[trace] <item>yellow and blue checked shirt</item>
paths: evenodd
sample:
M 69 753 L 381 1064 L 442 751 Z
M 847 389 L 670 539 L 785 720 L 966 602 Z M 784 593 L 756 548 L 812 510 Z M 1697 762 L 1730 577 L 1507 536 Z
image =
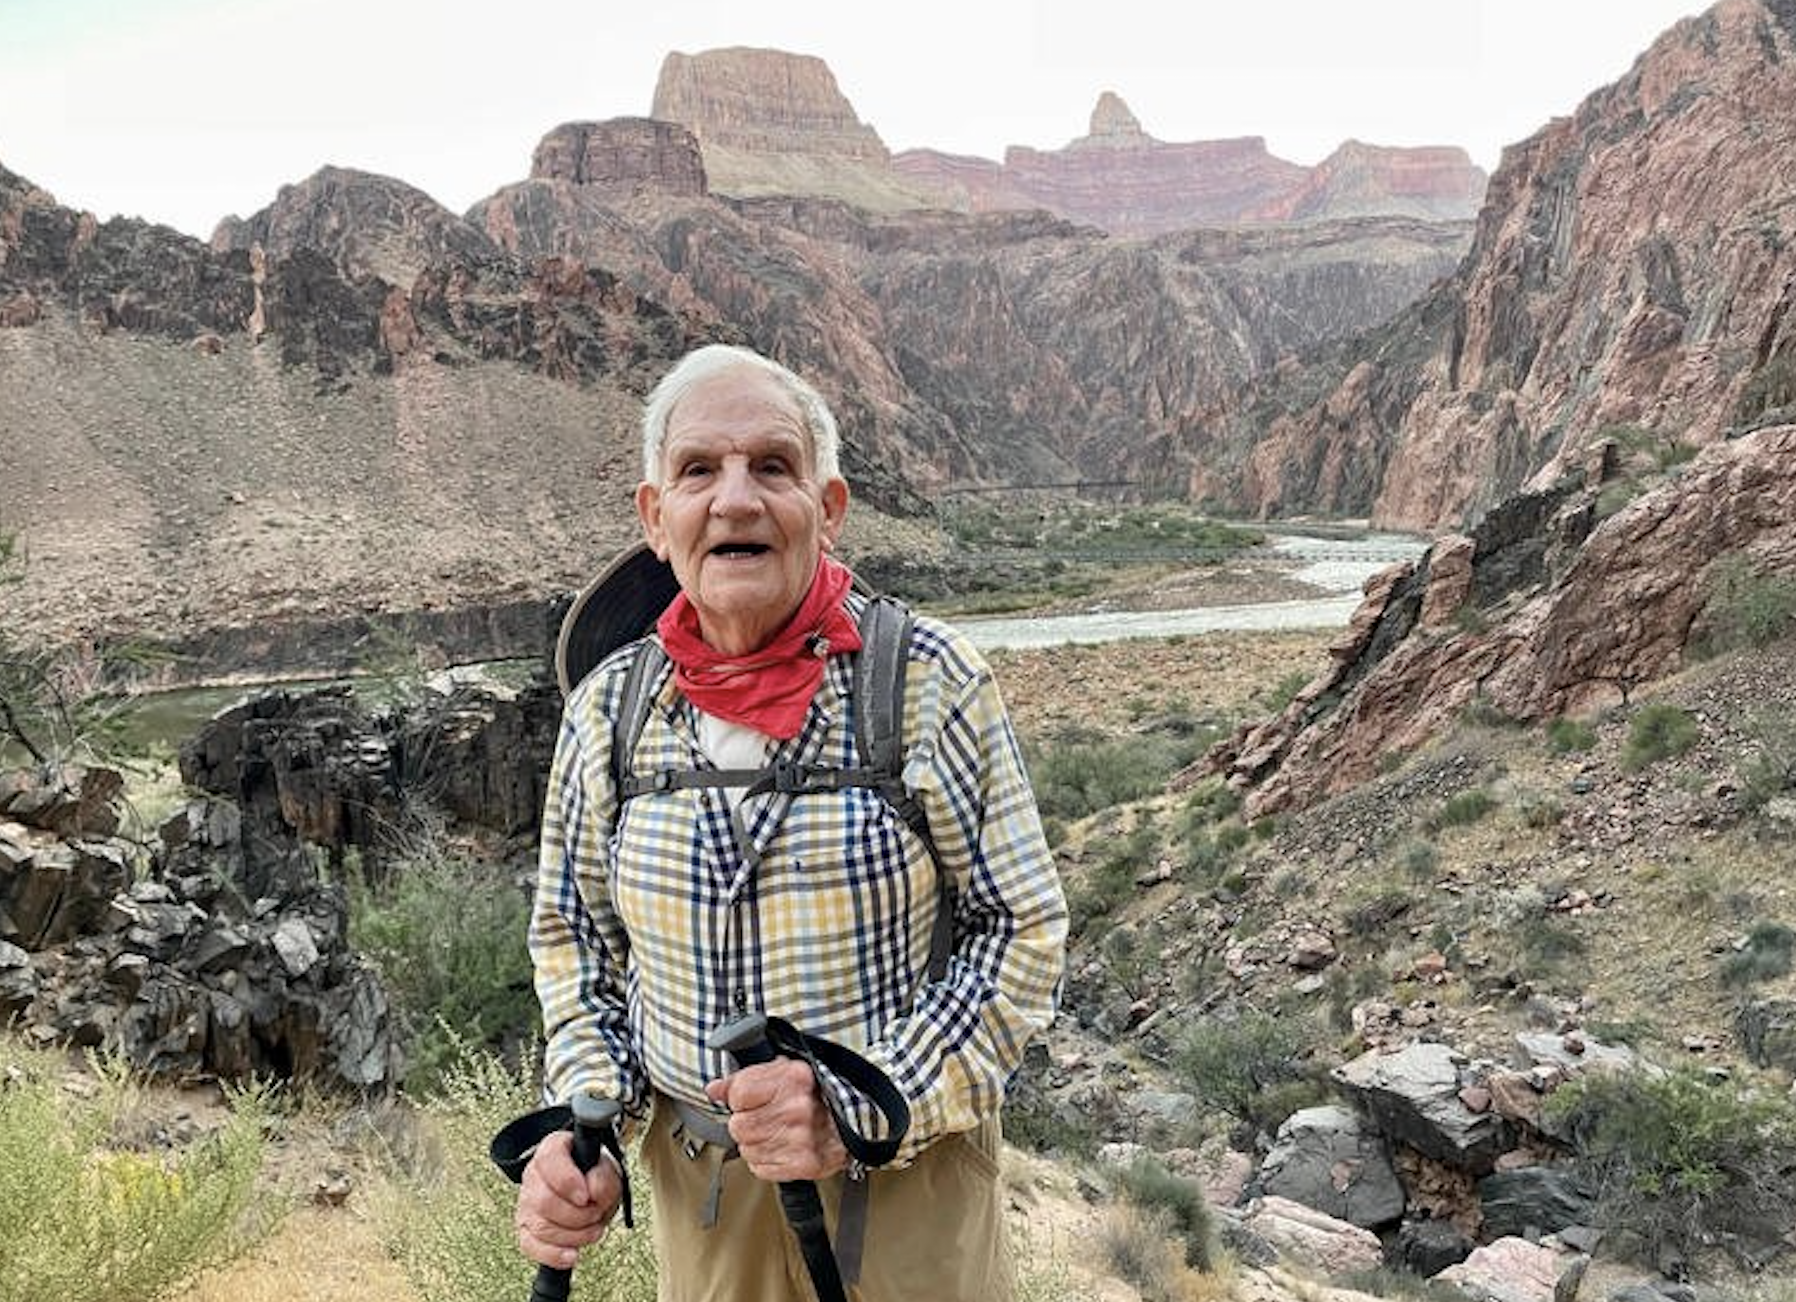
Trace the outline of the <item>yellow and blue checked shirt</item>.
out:
M 759 865 L 739 852 L 729 806 L 715 788 L 651 792 L 627 802 L 620 822 L 610 766 L 611 731 L 632 649 L 615 653 L 574 690 L 566 704 L 549 781 L 530 941 L 546 1034 L 546 1092 L 557 1099 L 589 1088 L 641 1115 L 652 1089 L 709 1109 L 703 1086 L 730 1069 L 705 1043 L 712 1029 L 746 1011 L 762 1011 L 857 1050 L 885 1070 L 912 1105 L 912 1127 L 895 1163 L 901 1165 L 942 1135 L 970 1129 L 996 1110 L 1028 1041 L 1052 1019 L 1064 962 L 1066 904 L 997 685 L 979 652 L 951 627 L 919 616 L 911 642 L 906 687 L 904 780 L 925 809 L 943 869 L 954 878 L 954 950 L 944 978 L 926 979 L 930 938 L 939 902 L 935 860 L 897 812 L 872 790 L 751 797 L 739 810 Z M 833 655 L 798 736 L 776 744 L 767 760 L 849 768 L 855 766 L 851 657 Z M 696 709 L 677 692 L 669 672 L 658 686 L 631 765 L 636 772 L 714 767 L 698 748 Z M 874 1114 L 855 1106 L 864 1129 Z

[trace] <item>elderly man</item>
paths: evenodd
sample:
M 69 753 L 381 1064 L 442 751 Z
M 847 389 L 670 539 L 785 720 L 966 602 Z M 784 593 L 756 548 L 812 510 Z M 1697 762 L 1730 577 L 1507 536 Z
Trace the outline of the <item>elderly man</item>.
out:
M 855 670 L 865 598 L 831 554 L 849 508 L 834 419 L 815 389 L 785 368 L 746 349 L 710 345 L 684 357 L 650 395 L 643 417 L 644 475 L 635 498 L 647 546 L 671 568 L 680 590 L 654 627 L 666 660 L 627 758 L 634 773 L 679 769 L 700 779 L 620 792 L 612 753 L 628 671 L 643 642 L 612 653 L 569 694 L 549 787 L 530 940 L 546 1027 L 546 1090 L 556 1099 L 591 1090 L 648 1123 L 641 1147 L 654 1197 L 660 1296 L 665 1302 L 774 1302 L 811 1296 L 804 1264 L 783 1226 L 774 1182 L 815 1182 L 839 1232 L 848 1198 L 862 1197 L 868 1218 L 852 1295 L 864 1301 L 992 1302 L 1011 1293 L 997 1167 L 999 1105 L 1027 1042 L 1051 1020 L 1064 960 L 1066 906 L 1007 716 L 989 668 L 961 634 L 922 615 L 905 627 L 902 727 L 904 797 L 923 813 L 915 827 L 876 789 L 848 784 L 792 793 L 744 783 L 742 775 L 788 763 L 846 771 L 857 767 Z M 764 1012 L 856 1052 L 884 1072 L 908 1105 L 910 1123 L 890 1164 L 868 1173 L 849 1157 L 841 1118 L 873 1115 L 836 1074 L 789 1057 L 740 1068 L 708 1043 L 719 1026 L 746 1012 Z M 571 1266 L 578 1247 L 601 1237 L 620 1197 L 619 1172 L 608 1159 L 582 1176 L 561 1133 L 543 1142 L 524 1174 L 516 1218 L 522 1252 L 547 1266 Z

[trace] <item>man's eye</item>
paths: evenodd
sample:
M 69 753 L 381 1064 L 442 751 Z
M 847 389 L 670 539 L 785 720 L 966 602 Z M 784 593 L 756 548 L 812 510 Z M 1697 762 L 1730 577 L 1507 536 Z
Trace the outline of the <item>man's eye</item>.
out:
M 678 477 L 685 479 L 700 477 L 708 473 L 709 467 L 703 463 L 692 462 L 683 464 L 678 470 Z
M 783 459 L 769 459 L 760 463 L 759 473 L 770 476 L 784 476 L 790 473 L 789 463 Z

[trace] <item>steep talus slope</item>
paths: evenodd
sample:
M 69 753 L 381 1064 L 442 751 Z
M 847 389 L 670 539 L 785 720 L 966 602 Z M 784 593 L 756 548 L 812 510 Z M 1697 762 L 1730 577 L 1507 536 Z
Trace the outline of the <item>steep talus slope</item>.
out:
M 1473 246 L 1457 273 L 1398 321 L 1339 353 L 1311 378 L 1237 399 L 1233 443 L 1210 423 L 1192 426 L 1186 452 L 1212 479 L 1218 450 L 1252 445 L 1233 489 L 1250 509 L 1270 511 L 1293 505 L 1371 515 L 1386 525 L 1424 528 L 1459 525 L 1526 484 L 1548 482 L 1599 435 L 1620 426 L 1641 426 L 1669 444 L 1704 444 L 1796 397 L 1796 28 L 1789 4 L 1726 0 L 1662 35 L 1625 77 L 1508 151 L 1488 190 Z
M 641 394 L 670 359 L 707 336 L 708 327 L 625 288 L 601 270 L 549 260 L 525 266 L 498 253 L 481 233 L 393 182 L 333 173 L 296 188 L 244 227 L 264 231 L 265 244 L 215 251 L 165 228 L 75 215 L 11 174 L 0 175 L 0 297 L 11 327 L 0 331 L 0 524 L 25 542 L 25 580 L 5 600 L 36 633 L 64 640 L 182 639 L 213 628 L 372 615 L 547 598 L 579 582 L 633 532 L 634 421 Z M 351 265 L 417 267 L 405 286 Z

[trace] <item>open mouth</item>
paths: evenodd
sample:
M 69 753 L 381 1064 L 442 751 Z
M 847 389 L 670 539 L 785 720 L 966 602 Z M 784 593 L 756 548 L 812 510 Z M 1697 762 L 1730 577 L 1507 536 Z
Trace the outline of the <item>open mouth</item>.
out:
M 724 557 L 742 557 L 757 556 L 767 553 L 770 549 L 765 544 L 729 542 L 720 544 L 711 550 L 710 555 Z

